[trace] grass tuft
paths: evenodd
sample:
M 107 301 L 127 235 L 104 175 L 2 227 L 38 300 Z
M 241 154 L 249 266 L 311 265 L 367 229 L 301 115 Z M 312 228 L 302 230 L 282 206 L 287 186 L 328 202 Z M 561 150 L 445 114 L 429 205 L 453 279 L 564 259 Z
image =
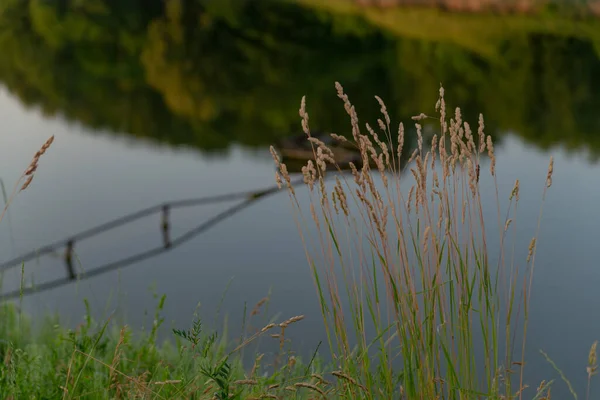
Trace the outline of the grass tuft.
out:
M 413 117 L 414 132 L 411 136 L 401 122 L 395 129 L 383 100 L 376 96 L 382 115 L 376 124 L 360 123 L 357 113 L 340 83 L 336 83 L 336 89 L 351 122 L 347 134 L 333 139 L 352 143 L 360 154 L 361 165 L 339 165 L 328 145 L 312 137 L 304 97 L 299 110 L 302 127 L 313 150 L 313 157 L 302 170 L 309 195 L 309 203 L 303 204 L 291 182 L 288 171 L 275 149 L 271 149 L 278 171 L 278 182 L 285 182 L 316 286 L 332 355 L 339 368 L 334 374 L 348 398 L 459 399 L 471 398 L 502 399 L 543 398 L 540 392 L 549 393 L 549 385 L 540 385 L 536 392 L 525 385 L 524 362 L 534 266 L 542 212 L 541 206 L 538 225 L 525 257 L 507 244 L 514 235 L 519 201 L 519 181 L 510 193 L 500 193 L 497 181 L 496 159 L 492 137 L 485 133 L 484 117 L 480 115 L 476 132 L 462 117 L 460 108 L 448 110 L 444 96 L 444 88 L 440 86 L 435 118 L 423 113 Z M 554 167 L 552 157 L 541 193 L 542 206 L 551 183 Z M 437 120 L 437 128 L 426 139 L 424 125 Z M 482 190 L 489 190 L 496 204 L 484 204 Z

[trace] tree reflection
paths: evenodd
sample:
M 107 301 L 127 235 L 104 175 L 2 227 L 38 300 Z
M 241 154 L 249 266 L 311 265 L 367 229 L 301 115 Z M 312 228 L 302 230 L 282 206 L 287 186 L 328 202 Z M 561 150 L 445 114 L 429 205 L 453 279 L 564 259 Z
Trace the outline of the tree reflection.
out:
M 3 0 L 0 10 L 0 81 L 26 105 L 40 107 L 47 116 L 60 115 L 91 127 L 195 147 L 207 151 L 227 148 L 232 142 L 258 147 L 297 133 L 299 125 L 298 108 L 300 96 L 307 95 L 311 126 L 343 134 L 347 128 L 347 115 L 336 97 L 333 83 L 340 80 L 363 119 L 376 119 L 379 108 L 372 95 L 378 94 L 387 102 L 390 113 L 405 120 L 421 112 L 432 114 L 440 82 L 446 87 L 449 105 L 460 105 L 467 117 L 475 123 L 478 113 L 484 113 L 490 133 L 512 131 L 541 147 L 560 145 L 573 149 L 589 148 L 595 157 L 600 153 L 600 51 L 600 20 L 587 20 L 580 26 L 550 12 L 528 21 L 517 15 L 498 17 L 485 14 L 432 14 L 421 23 L 396 28 L 389 15 L 384 19 L 366 10 L 354 13 L 314 6 L 311 1 L 266 1 L 138 0 L 134 1 L 100 0 L 79 1 Z M 430 22 L 437 25 L 436 35 L 431 34 Z

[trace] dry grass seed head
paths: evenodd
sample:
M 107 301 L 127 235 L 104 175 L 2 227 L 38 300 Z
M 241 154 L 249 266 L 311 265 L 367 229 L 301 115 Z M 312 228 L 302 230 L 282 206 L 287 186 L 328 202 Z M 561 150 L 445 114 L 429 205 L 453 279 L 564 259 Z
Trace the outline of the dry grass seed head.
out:
M 511 192 L 511 194 L 509 198 L 509 200 L 512 200 L 514 198 L 517 200 L 515 201 L 519 201 L 519 194 L 520 184 L 518 179 L 517 179 Z
M 446 137 L 442 135 L 439 140 L 438 151 L 440 159 L 440 162 L 444 165 L 446 164 L 448 157 L 448 155 L 446 149 Z
M 304 319 L 306 317 L 303 315 L 298 315 L 300 316 L 295 316 L 279 324 L 279 326 L 285 328 L 289 325 L 300 321 Z
M 338 97 L 343 100 L 345 109 L 348 114 L 351 118 L 352 129 L 352 133 L 355 141 L 358 143 L 358 139 L 360 132 L 358 125 L 358 118 L 356 112 L 354 108 L 350 102 L 347 95 L 345 94 L 342 86 L 339 82 L 335 82 L 335 86 L 337 91 Z
M 350 162 L 348 164 L 351 170 L 354 180 L 357 185 L 362 187 L 362 182 L 361 175 L 356 167 L 354 163 Z
M 456 127 L 456 126 L 453 122 L 453 120 L 451 120 L 450 129 L 451 153 L 453 162 L 453 166 L 459 156 L 459 140 L 458 133 Z
M 258 381 L 251 379 L 244 379 L 240 380 L 237 380 L 232 383 L 235 385 L 241 385 L 250 386 L 257 385 L 258 383 Z
M 279 169 L 280 167 L 281 162 L 280 158 L 275 149 L 274 146 L 270 146 L 270 152 L 277 168 Z
M 154 385 L 162 386 L 163 385 L 174 385 L 179 384 L 183 381 L 181 380 L 167 380 L 163 381 L 153 382 Z
M 457 128 L 461 126 L 462 124 L 462 116 L 461 111 L 459 107 L 458 106 L 455 110 L 455 118 L 456 126 Z M 463 138 L 462 133 L 460 133 L 460 137 Z
M 465 138 L 467 139 L 467 143 L 469 154 L 476 152 L 476 148 L 473 137 L 472 131 L 470 125 L 466 121 L 464 122 Z
M 319 178 L 319 185 L 321 197 L 321 205 L 324 210 L 328 210 L 329 201 L 328 196 L 325 185 L 325 181 L 322 175 Z
M 337 193 L 334 189 L 331 193 L 332 202 L 334 210 L 337 216 L 338 214 L 339 216 L 338 200 L 339 202 Z
M 389 165 L 389 153 L 386 144 L 380 140 L 377 134 L 371 127 L 368 123 L 366 123 L 366 127 L 369 132 L 375 141 L 382 151 L 382 153 L 384 156 L 386 160 L 386 165 Z M 376 153 L 374 147 L 372 151 Z M 371 146 L 372 148 L 372 143 Z
M 268 297 L 264 297 L 256 303 L 251 313 L 251 316 L 254 316 L 259 314 L 260 313 L 260 309 L 269 299 Z
M 417 170 L 418 168 L 419 174 L 419 181 L 421 188 L 421 195 L 423 199 L 423 202 L 425 202 L 427 190 L 427 156 L 425 162 L 423 162 L 420 155 L 419 155 L 416 160 Z
M 330 157 L 324 153 L 323 149 L 320 146 L 318 149 L 317 147 L 316 163 L 321 176 L 324 175 L 327 169 L 327 161 L 331 164 L 335 164 L 334 160 Z
M 262 328 L 259 332 L 259 333 L 263 333 L 277 326 L 275 323 L 270 323 Z
M 52 135 L 44 144 L 40 150 L 40 155 L 43 155 L 49 147 L 50 147 L 54 140 L 54 135 Z
M 264 354 L 260 353 L 262 354 L 257 355 L 257 357 L 256 357 L 252 368 L 250 372 L 250 376 L 252 377 L 256 375 L 256 371 L 257 371 L 259 367 L 263 357 L 264 357 Z
M 33 162 L 27 169 L 25 172 L 26 177 L 27 176 L 31 175 L 36 171 L 38 166 L 37 161 L 34 165 Z
M 480 112 L 479 117 L 478 131 L 479 141 L 479 153 L 485 152 L 486 144 L 484 130 L 485 125 L 484 124 L 484 119 L 482 114 Z
M 433 178 L 433 182 L 434 188 L 439 188 L 439 182 L 438 175 L 436 170 L 433 170 L 432 172 Z M 440 198 L 441 200 L 441 195 Z
M 477 194 L 477 176 L 474 165 L 473 164 L 470 158 L 467 158 L 466 165 L 467 163 L 467 169 L 469 177 L 469 187 L 471 191 L 473 198 L 475 198 Z
M 338 82 L 335 82 L 335 86 L 337 91 L 338 97 L 343 100 L 346 112 L 350 115 L 351 113 L 350 108 L 351 110 L 351 104 L 349 101 L 348 97 L 344 92 L 343 86 Z
M 310 137 L 309 122 L 309 117 L 307 112 L 306 111 L 306 96 L 303 96 L 301 100 L 301 105 L 299 111 L 299 115 L 302 119 L 302 126 L 303 130 L 308 137 Z
M 347 198 L 343 187 L 341 182 L 337 176 L 336 179 L 335 192 L 339 201 L 339 203 L 340 207 L 346 216 L 349 216 L 349 211 L 347 202 Z
M 439 107 L 440 115 L 440 122 L 442 129 L 442 135 L 445 135 L 447 131 L 446 118 L 446 108 L 444 96 L 444 90 L 443 86 L 440 86 L 439 93 L 439 106 L 436 106 L 436 111 Z
M 311 376 L 313 378 L 318 380 L 317 384 L 329 385 L 330 383 L 321 376 L 321 375 L 313 373 Z
M 424 234 L 423 245 L 424 250 L 424 254 L 427 254 L 428 250 L 428 247 L 429 239 L 431 231 L 431 227 L 428 225 L 425 230 Z
M 587 370 L 588 378 L 590 378 L 597 373 L 598 366 L 597 363 L 597 346 L 598 342 L 594 341 L 590 349 L 588 356 L 588 365 L 586 369 Z
M 420 121 L 425 119 L 429 117 L 426 114 L 422 113 L 418 114 L 420 115 L 412 116 L 411 119 L 415 121 Z
M 417 123 L 416 122 L 415 126 L 417 130 L 417 140 L 419 153 L 423 154 L 422 153 L 423 149 L 423 145 L 422 128 L 421 124 Z
M 546 182 L 547 188 L 551 187 L 552 183 L 553 168 L 554 160 L 553 162 L 553 158 L 551 155 L 547 173 L 547 177 Z
M 530 242 L 528 250 L 527 263 L 529 263 L 533 254 L 535 247 L 536 241 L 536 237 L 532 238 L 531 242 Z
M 438 138 L 437 134 L 435 134 L 432 139 L 431 146 L 431 156 L 432 154 L 431 161 L 431 169 L 434 170 L 435 170 L 435 168 L 436 154 L 438 150 L 437 147 Z
M 296 385 L 294 386 L 301 388 L 307 388 L 319 393 L 319 394 L 325 398 L 326 398 L 325 392 L 321 389 L 315 385 L 309 383 L 299 382 L 294 384 Z
M 333 133 L 331 133 L 330 136 L 334 139 L 341 142 L 348 142 L 348 140 L 343 136 Z
M 32 175 L 30 175 L 26 181 L 25 181 L 20 190 L 21 191 L 22 191 L 26 190 L 31 183 L 33 179 L 34 176 Z
M 280 175 L 276 170 L 275 172 L 275 178 L 278 189 L 281 189 L 282 187 L 282 180 Z
M 367 391 L 367 388 L 363 385 L 357 382 L 355 379 L 341 371 L 334 371 L 333 370 L 332 375 L 339 379 L 341 379 L 350 383 L 355 386 L 360 387 L 362 390 Z
M 487 145 L 488 155 L 490 159 L 490 172 L 493 177 L 495 174 L 495 169 L 496 159 L 495 159 L 493 143 L 492 139 L 490 135 L 488 135 L 487 138 Z
M 287 168 L 286 164 L 282 163 L 280 165 L 280 170 L 281 174 L 286 182 L 288 188 L 292 194 L 293 195 L 295 195 L 295 191 L 291 183 L 291 181 Z
M 34 177 L 34 173 L 38 167 L 40 157 L 49 149 L 52 144 L 54 140 L 54 135 L 52 135 L 41 147 L 36 153 L 33 158 L 29 165 L 24 172 L 24 176 L 28 177 L 27 179 L 21 187 L 19 191 L 23 191 L 28 188 L 32 181 Z
M 384 102 L 383 101 L 379 96 L 375 96 L 376 101 L 377 100 L 381 107 L 380 111 L 384 117 L 387 125 L 389 126 L 391 122 L 387 109 Z
M 416 157 L 418 153 L 418 149 L 415 149 L 411 155 L 411 156 L 408 161 L 408 164 L 412 163 Z
M 317 176 L 317 173 L 313 163 L 312 160 L 308 160 L 307 165 L 302 167 L 301 170 L 303 177 L 304 183 L 308 185 L 311 192 L 313 190 L 315 181 Z
M 398 146 L 397 150 L 398 162 L 400 162 L 404 143 L 404 128 L 403 123 L 399 123 L 398 136 Z
M 408 213 L 412 212 L 411 211 L 412 198 L 413 198 L 415 186 L 414 185 L 410 188 L 406 205 Z

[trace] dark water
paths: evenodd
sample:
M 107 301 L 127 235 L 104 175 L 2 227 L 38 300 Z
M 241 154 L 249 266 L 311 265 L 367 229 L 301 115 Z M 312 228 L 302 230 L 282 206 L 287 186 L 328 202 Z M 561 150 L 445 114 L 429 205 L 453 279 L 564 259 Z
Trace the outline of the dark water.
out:
M 2 261 L 126 214 L 167 201 L 260 189 L 274 185 L 274 170 L 267 146 L 300 131 L 297 109 L 302 95 L 307 96 L 312 128 L 343 133 L 349 122 L 332 84 L 341 81 L 363 120 L 374 121 L 379 108 L 372 95 L 381 95 L 393 117 L 404 121 L 421 112 L 433 114 L 439 85 L 443 82 L 450 106 L 460 106 L 473 127 L 479 112 L 485 115 L 487 131 L 496 138 L 499 188 L 507 194 L 518 177 L 523 188 L 519 220 L 519 239 L 527 245 L 534 232 L 549 155 L 555 158 L 554 183 L 544 210 L 543 227 L 539 242 L 529 342 L 536 367 L 531 386 L 543 378 L 559 378 L 536 351 L 542 347 L 579 387 L 584 383 L 587 352 L 593 340 L 600 339 L 600 321 L 597 317 L 600 282 L 597 248 L 600 187 L 600 19 L 577 20 L 563 12 L 534 17 L 443 14 L 428 9 L 367 12 L 313 2 L 170 2 L 166 10 L 160 1 L 115 2 L 98 0 L 75 6 L 70 1 L 42 2 L 7 0 L 0 7 L 0 113 L 0 176 L 9 192 L 39 146 L 52 134 L 57 138 L 41 164 L 31 188 L 19 195 L 0 226 Z M 305 313 L 306 321 L 294 327 L 293 339 L 298 348 L 312 350 L 323 337 L 317 300 L 287 197 L 280 193 L 260 200 L 179 247 L 117 271 L 23 298 L 23 307 L 37 316 L 54 311 L 73 324 L 81 320 L 87 298 L 98 318 L 112 317 L 136 327 L 149 327 L 156 302 L 155 294 L 168 296 L 163 314 L 169 326 L 187 326 L 199 304 L 202 315 L 212 317 L 222 301 L 233 332 L 241 323 L 245 301 L 249 307 L 270 293 L 270 310 L 284 317 Z M 84 272 L 162 244 L 160 218 L 158 214 L 76 244 L 76 267 Z M 173 236 L 186 232 L 236 203 L 222 203 L 173 211 L 171 218 Z M 67 275 L 60 254 L 42 257 L 24 264 L 26 282 L 38 284 Z M 3 292 L 19 289 L 19 268 L 3 275 Z M 494 193 L 488 192 L 483 200 L 494 201 Z

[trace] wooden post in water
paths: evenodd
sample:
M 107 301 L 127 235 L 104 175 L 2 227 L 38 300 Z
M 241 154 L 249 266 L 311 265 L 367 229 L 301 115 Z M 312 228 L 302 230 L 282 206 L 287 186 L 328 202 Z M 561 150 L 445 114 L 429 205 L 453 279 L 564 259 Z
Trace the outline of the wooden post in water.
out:
M 162 209 L 162 225 L 161 223 L 162 230 L 164 247 L 168 249 L 171 245 L 170 237 L 169 232 L 170 225 L 169 222 L 169 212 L 170 210 L 168 205 L 164 205 Z
M 65 253 L 65 262 L 67 267 L 67 271 L 70 279 L 73 280 L 76 278 L 72 262 L 72 256 L 74 245 L 74 241 L 70 239 L 67 243 L 67 245 Z

